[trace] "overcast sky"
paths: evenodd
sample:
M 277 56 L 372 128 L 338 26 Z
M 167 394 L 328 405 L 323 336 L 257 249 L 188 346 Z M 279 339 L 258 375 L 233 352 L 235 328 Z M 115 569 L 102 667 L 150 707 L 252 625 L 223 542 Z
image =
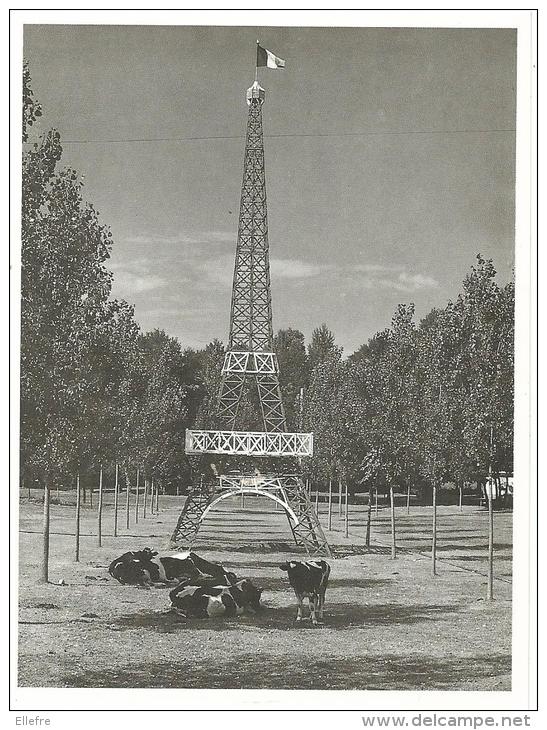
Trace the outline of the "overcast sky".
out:
M 37 131 L 55 125 L 64 141 L 63 161 L 85 175 L 85 197 L 99 209 L 102 221 L 111 227 L 115 243 L 109 266 L 115 273 L 114 294 L 136 304 L 136 317 L 144 330 L 160 326 L 186 346 L 201 347 L 215 337 L 227 340 L 233 261 L 236 241 L 246 119 L 245 89 L 254 81 L 255 39 L 287 61 L 285 70 L 259 70 L 259 81 L 266 90 L 264 121 L 274 328 L 294 326 L 309 336 L 313 328 L 326 321 L 348 354 L 388 323 L 398 302 L 415 302 L 418 317 L 456 296 L 477 252 L 493 259 L 502 282 L 512 276 L 514 241 L 514 160 L 516 31 L 500 29 L 320 29 L 110 26 L 25 26 L 25 56 L 30 63 L 34 91 L 45 112 Z

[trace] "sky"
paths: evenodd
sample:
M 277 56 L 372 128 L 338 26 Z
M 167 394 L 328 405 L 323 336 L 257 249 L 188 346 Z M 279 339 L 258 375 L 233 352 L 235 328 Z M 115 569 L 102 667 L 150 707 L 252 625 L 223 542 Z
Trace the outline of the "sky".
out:
M 287 62 L 284 70 L 259 69 L 259 81 L 267 92 L 263 109 L 274 328 L 297 327 L 309 338 L 313 329 L 325 321 L 348 355 L 389 323 L 398 303 L 415 303 L 417 318 L 456 297 L 477 253 L 493 259 L 500 283 L 511 279 L 514 255 L 514 195 L 516 30 L 506 29 L 322 28 L 26 25 L 23 56 L 29 61 L 34 92 L 45 112 L 33 134 L 55 127 L 61 132 L 64 164 L 85 175 L 84 194 L 113 232 L 114 246 L 108 266 L 114 273 L 113 295 L 134 303 L 136 318 L 144 331 L 158 327 L 179 338 L 184 347 L 202 347 L 215 337 L 227 341 L 247 113 L 244 93 L 254 79 L 256 40 Z

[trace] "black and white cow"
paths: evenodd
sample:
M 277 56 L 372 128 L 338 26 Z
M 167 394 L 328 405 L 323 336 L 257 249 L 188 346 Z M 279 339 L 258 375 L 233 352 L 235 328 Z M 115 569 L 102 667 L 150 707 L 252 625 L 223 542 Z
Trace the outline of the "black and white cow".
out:
M 242 614 L 245 610 L 250 609 L 255 612 L 261 609 L 260 600 L 262 589 L 254 586 L 250 580 L 244 579 L 232 585 L 210 586 L 200 586 L 181 584 L 171 591 L 169 595 L 171 600 L 173 609 L 186 617 L 196 617 L 200 618 L 224 616 L 234 616 Z
M 280 569 L 288 573 L 288 578 L 298 600 L 297 621 L 301 621 L 303 616 L 303 598 L 308 598 L 311 619 L 313 624 L 318 624 L 316 611 L 319 619 L 323 619 L 323 610 L 326 590 L 330 573 L 330 566 L 324 560 L 303 562 L 297 561 L 289 561 L 280 565 Z
M 121 583 L 141 584 L 158 583 L 166 584 L 174 581 L 198 585 L 202 582 L 218 585 L 230 585 L 236 582 L 237 577 L 234 573 L 227 571 L 220 565 L 210 562 L 191 552 L 182 553 L 161 557 L 149 548 L 145 548 L 140 551 L 126 553 L 112 562 L 109 567 L 109 573 Z
M 144 585 L 151 581 L 150 572 L 147 568 L 150 561 L 150 557 L 148 553 L 155 555 L 148 548 L 143 551 L 135 551 L 127 552 L 111 562 L 108 569 L 109 574 L 123 584 Z

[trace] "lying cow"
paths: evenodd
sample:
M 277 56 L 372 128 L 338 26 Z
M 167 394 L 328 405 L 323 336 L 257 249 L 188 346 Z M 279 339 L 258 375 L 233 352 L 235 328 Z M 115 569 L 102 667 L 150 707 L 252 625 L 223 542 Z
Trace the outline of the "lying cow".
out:
M 169 595 L 171 600 L 173 609 L 186 617 L 195 617 L 199 618 L 223 616 L 234 616 L 242 614 L 247 608 L 257 612 L 261 608 L 260 601 L 262 589 L 254 586 L 250 580 L 244 579 L 232 585 L 226 586 L 199 586 L 183 584 L 172 590 Z
M 146 569 L 149 562 L 149 548 L 144 551 L 127 552 L 110 563 L 108 570 L 109 574 L 122 584 L 143 585 L 150 583 L 150 572 Z
M 237 577 L 234 573 L 227 571 L 220 565 L 210 562 L 191 552 L 162 557 L 157 557 L 157 552 L 145 547 L 144 550 L 126 553 L 111 563 L 109 567 L 109 573 L 121 583 L 141 584 L 158 583 L 164 584 L 175 581 L 199 585 L 201 581 L 211 582 L 215 585 L 230 585 L 236 582 Z
M 311 620 L 314 625 L 318 624 L 316 612 L 319 618 L 323 619 L 323 610 L 326 590 L 330 573 L 330 566 L 324 560 L 307 562 L 291 561 L 279 565 L 280 569 L 287 572 L 290 584 L 294 591 L 298 601 L 297 615 L 296 620 L 301 622 L 303 615 L 303 598 L 308 598 Z

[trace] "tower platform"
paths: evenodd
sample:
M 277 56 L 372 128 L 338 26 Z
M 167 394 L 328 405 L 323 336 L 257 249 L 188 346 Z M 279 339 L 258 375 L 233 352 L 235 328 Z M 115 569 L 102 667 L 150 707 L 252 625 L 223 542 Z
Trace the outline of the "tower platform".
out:
M 199 430 L 193 430 L 187 429 L 185 437 L 185 452 L 190 455 L 201 454 L 214 454 L 261 457 L 308 457 L 313 455 L 313 433 L 307 433 L 233 431 Z

